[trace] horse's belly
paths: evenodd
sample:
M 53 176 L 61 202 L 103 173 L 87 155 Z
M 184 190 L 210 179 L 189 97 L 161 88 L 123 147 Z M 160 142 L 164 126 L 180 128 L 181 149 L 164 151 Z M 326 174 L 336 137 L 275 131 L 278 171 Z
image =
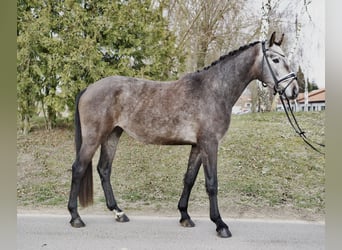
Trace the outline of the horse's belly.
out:
M 193 127 L 188 125 L 176 127 L 171 128 L 156 127 L 150 126 L 152 127 L 137 127 L 133 128 L 128 126 L 124 126 L 122 127 L 127 134 L 139 141 L 147 144 L 170 145 L 188 145 L 188 144 L 192 145 L 197 143 L 197 134 Z

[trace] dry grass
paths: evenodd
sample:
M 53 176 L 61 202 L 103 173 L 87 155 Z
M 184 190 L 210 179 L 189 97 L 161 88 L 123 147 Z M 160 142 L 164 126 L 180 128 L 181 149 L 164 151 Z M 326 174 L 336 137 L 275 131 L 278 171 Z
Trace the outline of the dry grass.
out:
M 232 217 L 286 217 L 306 219 L 320 219 L 324 218 L 325 194 L 325 158 L 307 147 L 295 134 L 282 112 L 233 116 L 231 126 L 228 133 L 220 144 L 219 153 L 219 203 L 222 214 Z M 145 212 L 167 214 L 176 214 L 177 203 L 182 189 L 182 181 L 186 168 L 190 146 L 162 146 L 144 145 L 135 141 L 125 134 L 121 138 L 113 166 L 112 183 L 120 207 L 135 213 Z M 38 123 L 37 128 L 27 136 L 17 135 L 17 164 L 18 174 L 17 193 L 19 209 L 66 209 L 71 177 L 71 165 L 74 159 L 73 131 L 69 126 L 62 126 L 52 131 L 41 130 Z M 311 139 L 324 143 L 324 112 L 319 113 L 297 113 L 298 120 Z M 200 215 L 208 213 L 208 199 L 205 192 L 203 170 L 201 170 L 190 199 L 190 211 Z M 99 211 L 106 210 L 102 191 L 98 176 L 94 172 L 95 184 L 95 208 Z M 93 163 L 96 167 L 97 154 Z

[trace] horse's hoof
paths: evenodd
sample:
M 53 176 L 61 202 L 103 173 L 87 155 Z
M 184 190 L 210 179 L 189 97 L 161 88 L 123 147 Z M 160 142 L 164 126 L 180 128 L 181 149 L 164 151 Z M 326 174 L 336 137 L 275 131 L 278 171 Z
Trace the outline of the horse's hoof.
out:
M 181 218 L 180 223 L 183 227 L 195 227 L 195 223 L 190 219 L 182 219 Z
M 85 223 L 81 220 L 82 219 L 78 217 L 76 218 L 71 220 L 70 223 L 72 227 L 77 228 L 85 227 Z
M 129 218 L 123 213 L 119 215 L 116 215 L 116 221 L 119 222 L 129 222 Z
M 219 237 L 224 238 L 228 238 L 232 236 L 232 235 L 228 228 L 222 228 L 218 230 L 217 229 L 217 233 Z

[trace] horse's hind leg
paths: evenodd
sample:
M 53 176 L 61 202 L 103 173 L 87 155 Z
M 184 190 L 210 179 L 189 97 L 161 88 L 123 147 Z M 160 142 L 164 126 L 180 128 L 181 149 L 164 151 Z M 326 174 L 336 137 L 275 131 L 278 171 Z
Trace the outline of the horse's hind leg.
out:
M 193 221 L 191 219 L 189 215 L 187 210 L 188 208 L 188 203 L 191 191 L 192 188 L 195 182 L 200 167 L 202 162 L 201 159 L 199 147 L 195 146 L 192 146 L 192 147 L 188 163 L 188 168 L 186 173 L 184 177 L 184 188 L 180 199 L 178 204 L 178 208 L 181 214 L 181 217 L 180 222 L 182 226 L 187 227 L 194 227 L 195 225 Z
M 123 131 L 120 127 L 116 127 L 113 131 L 108 137 L 108 139 L 104 141 L 101 145 L 101 150 L 99 162 L 97 168 L 98 172 L 100 176 L 103 189 L 106 200 L 106 204 L 109 210 L 115 212 L 116 220 L 120 222 L 126 222 L 130 220 L 128 218 L 117 205 L 112 188 L 110 181 L 110 179 L 112 164 L 115 154 L 118 142 L 121 135 Z
M 74 227 L 78 228 L 86 226 L 81 219 L 77 209 L 77 199 L 80 193 L 80 189 L 84 188 L 88 190 L 88 194 L 86 198 L 81 199 L 85 206 L 92 202 L 92 158 L 98 146 L 89 144 L 86 146 L 82 146 L 79 154 L 72 166 L 72 180 L 70 193 L 68 205 L 68 209 L 71 215 L 71 219 L 70 224 Z M 87 182 L 83 181 L 87 178 Z

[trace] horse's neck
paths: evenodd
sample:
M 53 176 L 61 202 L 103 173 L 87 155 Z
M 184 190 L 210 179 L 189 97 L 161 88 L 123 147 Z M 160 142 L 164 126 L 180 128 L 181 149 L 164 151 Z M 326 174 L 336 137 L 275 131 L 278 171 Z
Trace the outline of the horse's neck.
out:
M 257 48 L 255 47 L 259 45 L 255 45 L 245 50 L 240 52 L 239 54 L 223 60 L 213 67 L 209 69 L 212 72 L 208 73 L 208 77 L 215 78 L 216 82 L 215 84 L 218 86 L 217 91 L 221 93 L 222 97 L 228 102 L 227 105 L 233 106 L 238 99 L 241 95 L 247 86 L 252 80 L 256 79 L 255 71 L 253 68 L 255 65 Z

